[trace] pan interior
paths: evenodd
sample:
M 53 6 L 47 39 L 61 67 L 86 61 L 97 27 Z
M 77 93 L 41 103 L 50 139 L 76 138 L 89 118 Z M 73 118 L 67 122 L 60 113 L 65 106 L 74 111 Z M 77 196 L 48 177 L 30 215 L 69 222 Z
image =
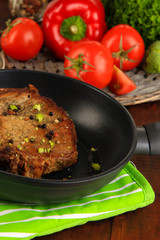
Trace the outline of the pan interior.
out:
M 57 173 L 52 173 L 44 176 L 44 178 L 53 179 L 73 178 L 74 179 L 85 178 L 97 173 L 106 172 L 120 164 L 124 164 L 133 153 L 136 139 L 135 140 L 136 133 L 134 124 L 130 116 L 124 107 L 123 107 L 113 99 L 99 90 L 75 80 L 67 78 L 62 76 L 39 72 L 18 70 L 6 71 L 0 71 L 0 87 L 8 87 L 19 88 L 28 86 L 28 84 L 32 84 L 39 90 L 40 94 L 52 98 L 58 105 L 63 107 L 68 112 L 70 117 L 72 118 L 76 128 L 78 140 L 78 154 L 79 152 L 78 160 L 76 165 Z M 93 163 L 98 163 L 101 167 L 100 172 L 95 170 L 91 167 Z

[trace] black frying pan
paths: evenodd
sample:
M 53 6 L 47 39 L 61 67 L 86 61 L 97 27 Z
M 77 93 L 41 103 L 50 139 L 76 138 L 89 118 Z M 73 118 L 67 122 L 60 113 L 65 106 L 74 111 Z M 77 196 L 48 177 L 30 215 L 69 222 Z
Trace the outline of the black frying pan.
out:
M 8 173 L 0 170 L 0 199 L 17 202 L 43 204 L 44 203 L 54 203 L 77 199 L 93 192 L 99 189 L 106 184 L 113 180 L 131 158 L 135 151 L 138 153 L 145 153 L 149 154 L 150 148 L 145 130 L 141 128 L 138 129 L 138 136 L 139 142 L 137 145 L 137 129 L 132 118 L 126 109 L 116 101 L 104 92 L 82 82 L 62 76 L 42 72 L 22 70 L 0 70 L 0 88 L 10 87 L 11 88 L 19 88 L 28 86 L 28 84 L 33 84 L 39 90 L 40 94 L 52 98 L 58 105 L 63 107 L 67 111 L 74 122 L 76 127 L 78 138 L 78 149 L 79 155 L 77 164 L 70 168 L 57 173 L 53 173 L 46 175 L 41 179 L 33 179 Z M 97 173 L 90 165 L 94 162 L 101 164 L 101 171 Z M 68 180 L 62 180 L 62 178 L 67 178 L 68 176 L 72 177 Z M 89 151 L 93 147 L 98 151 Z

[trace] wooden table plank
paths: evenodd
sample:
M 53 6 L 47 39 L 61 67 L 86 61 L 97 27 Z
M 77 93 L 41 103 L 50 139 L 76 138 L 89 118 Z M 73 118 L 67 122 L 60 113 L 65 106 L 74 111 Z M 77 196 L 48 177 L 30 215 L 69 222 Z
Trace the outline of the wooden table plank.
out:
M 137 168 L 146 178 L 150 183 L 154 190 L 156 194 L 155 202 L 152 204 L 144 208 L 135 210 L 136 211 L 129 212 L 119 216 L 115 217 L 113 222 L 111 240 L 124 239 L 130 239 L 128 240 L 137 239 L 144 239 L 157 240 L 159 239 L 160 229 L 159 225 L 160 217 L 160 208 L 159 204 L 160 200 L 160 190 L 159 186 L 160 182 L 160 175 L 157 174 L 157 172 L 160 172 L 160 157 L 159 157 L 133 156 L 132 160 L 135 164 Z
M 112 218 L 109 219 L 92 222 L 87 223 L 84 225 L 79 226 L 64 230 L 60 232 L 53 234 L 47 236 L 34 238 L 36 240 L 63 240 L 83 240 L 85 239 L 90 240 L 94 239 L 95 240 L 110 240 L 111 238 L 112 220 Z

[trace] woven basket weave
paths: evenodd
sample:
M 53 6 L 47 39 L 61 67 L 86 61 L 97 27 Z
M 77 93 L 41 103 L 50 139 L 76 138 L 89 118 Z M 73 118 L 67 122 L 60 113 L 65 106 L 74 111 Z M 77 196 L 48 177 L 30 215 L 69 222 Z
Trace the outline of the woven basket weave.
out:
M 149 102 L 160 100 L 160 74 L 152 74 L 148 75 L 140 68 L 136 68 L 131 71 L 126 72 L 126 73 L 135 83 L 137 87 L 135 90 L 129 93 L 122 96 L 117 96 L 113 94 L 109 91 L 107 87 L 102 90 L 107 93 L 113 97 L 120 102 L 124 106 L 140 104 L 140 103 Z M 63 62 L 59 61 L 57 61 L 54 57 L 47 49 L 48 48 L 43 48 L 41 52 L 34 58 L 26 62 L 20 62 L 12 59 L 6 56 L 5 55 L 6 61 L 6 68 L 10 68 L 35 70 L 42 71 L 64 75 L 64 67 Z

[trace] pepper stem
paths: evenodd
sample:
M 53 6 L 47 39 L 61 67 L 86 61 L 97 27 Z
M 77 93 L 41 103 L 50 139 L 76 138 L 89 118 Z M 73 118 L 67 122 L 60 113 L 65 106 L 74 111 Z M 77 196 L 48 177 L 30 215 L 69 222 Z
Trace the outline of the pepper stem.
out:
M 63 37 L 72 41 L 78 41 L 86 37 L 86 32 L 87 26 L 83 19 L 79 16 L 73 16 L 65 19 L 64 19 L 60 27 L 60 33 Z
M 70 28 L 70 32 L 73 34 L 77 34 L 78 32 L 78 27 L 75 25 L 71 25 Z

